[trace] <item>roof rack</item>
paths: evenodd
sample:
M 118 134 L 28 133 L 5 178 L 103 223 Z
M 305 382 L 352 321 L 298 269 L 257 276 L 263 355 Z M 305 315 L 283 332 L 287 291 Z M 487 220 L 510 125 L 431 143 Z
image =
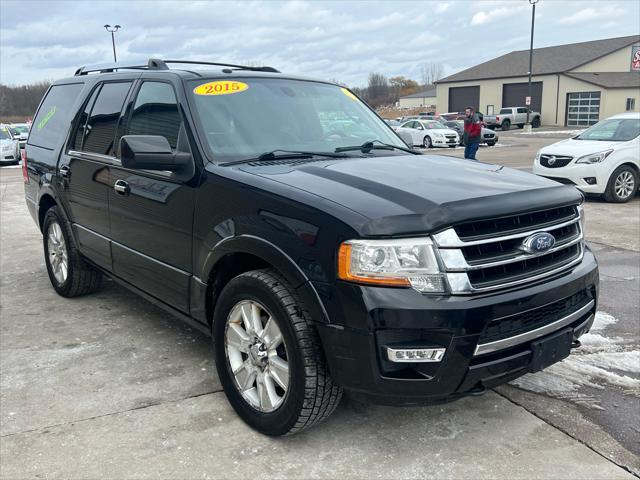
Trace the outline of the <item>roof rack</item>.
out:
M 205 65 L 228 67 L 238 70 L 245 70 L 280 73 L 277 69 L 267 66 L 256 67 L 233 64 L 187 60 L 166 60 L 151 58 L 146 63 L 140 62 L 133 64 L 122 64 L 116 63 L 102 64 L 90 66 L 85 66 L 78 68 L 75 72 L 73 76 L 86 75 L 92 72 L 96 72 L 105 73 L 114 72 L 118 70 L 169 70 L 168 64 L 182 64 Z

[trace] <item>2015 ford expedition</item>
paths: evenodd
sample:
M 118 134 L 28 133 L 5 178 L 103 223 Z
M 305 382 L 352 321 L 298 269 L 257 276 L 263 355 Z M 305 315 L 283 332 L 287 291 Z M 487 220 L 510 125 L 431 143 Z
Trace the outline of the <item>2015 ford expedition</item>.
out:
M 168 67 L 172 62 L 153 59 L 142 65 L 107 65 L 79 69 L 73 77 L 53 83 L 39 106 L 23 159 L 26 202 L 41 231 L 47 270 L 54 289 L 67 298 L 96 291 L 105 274 L 213 337 L 216 366 L 226 395 L 237 413 L 253 428 L 270 435 L 292 434 L 317 423 L 334 411 L 344 389 L 383 403 L 407 405 L 444 401 L 475 393 L 564 359 L 592 324 L 597 302 L 599 268 L 583 237 L 582 196 L 577 190 L 534 175 L 494 165 L 414 152 L 364 103 L 348 89 L 334 84 L 281 74 L 272 68 L 207 63 L 201 71 Z

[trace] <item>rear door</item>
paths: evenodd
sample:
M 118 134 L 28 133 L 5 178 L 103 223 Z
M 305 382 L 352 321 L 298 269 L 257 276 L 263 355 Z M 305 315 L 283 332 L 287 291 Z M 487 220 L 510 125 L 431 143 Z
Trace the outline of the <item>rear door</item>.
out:
M 189 283 L 192 270 L 192 227 L 195 192 L 186 175 L 169 172 L 126 169 L 118 162 L 110 165 L 109 213 L 112 244 L 113 268 L 116 275 L 149 294 L 182 311 L 188 312 Z M 125 111 L 120 131 L 124 135 L 158 135 L 166 137 L 173 150 L 190 151 L 181 111 L 178 105 L 176 92 L 179 84 L 174 85 L 169 81 L 158 81 L 156 74 L 153 79 L 143 78 Z
M 71 220 L 79 247 L 84 255 L 101 267 L 111 270 L 111 257 L 109 243 L 108 192 L 110 188 L 109 177 L 109 165 L 116 161 L 114 147 L 117 126 L 122 107 L 132 86 L 132 80 L 98 83 L 88 97 L 69 140 L 68 148 L 63 151 L 58 168 L 58 173 L 63 182 L 65 206 Z

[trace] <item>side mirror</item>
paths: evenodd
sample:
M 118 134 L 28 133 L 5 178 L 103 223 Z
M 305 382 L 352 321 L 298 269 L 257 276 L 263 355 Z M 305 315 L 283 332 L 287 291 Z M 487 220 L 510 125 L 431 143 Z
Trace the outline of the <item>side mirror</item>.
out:
M 187 153 L 181 152 L 174 153 L 167 139 L 163 136 L 145 135 L 128 135 L 121 137 L 120 142 L 121 163 L 123 167 L 133 169 L 139 169 L 169 171 L 177 171 L 189 163 L 191 155 Z

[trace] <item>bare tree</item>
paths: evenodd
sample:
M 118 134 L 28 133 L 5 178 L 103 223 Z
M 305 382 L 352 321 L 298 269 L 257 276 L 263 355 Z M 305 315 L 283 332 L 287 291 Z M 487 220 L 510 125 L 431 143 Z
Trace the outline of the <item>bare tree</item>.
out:
M 388 80 L 382 73 L 373 72 L 368 75 L 368 84 L 367 88 L 366 101 L 374 108 L 389 102 L 390 98 L 390 89 Z
M 421 69 L 421 73 L 422 85 L 425 86 L 431 85 L 435 82 L 443 77 L 444 67 L 442 63 L 437 63 L 427 62 L 422 65 Z

